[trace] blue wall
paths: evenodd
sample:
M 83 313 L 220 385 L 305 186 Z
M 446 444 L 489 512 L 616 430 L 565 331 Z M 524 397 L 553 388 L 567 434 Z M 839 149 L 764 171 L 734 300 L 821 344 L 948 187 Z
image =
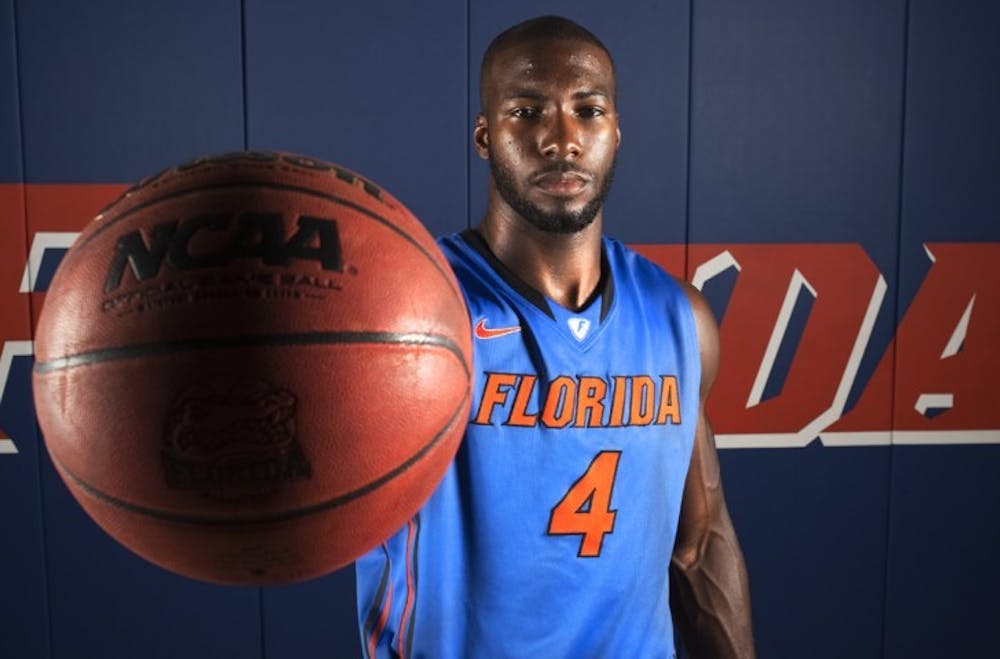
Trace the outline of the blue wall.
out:
M 632 244 L 677 246 L 678 260 L 663 263 L 690 277 L 706 259 L 728 249 L 742 268 L 711 279 L 704 288 L 719 316 L 726 350 L 715 409 L 727 494 L 750 569 L 761 658 L 987 658 L 1000 646 L 1000 565 L 999 484 L 1000 396 L 991 392 L 955 397 L 954 408 L 931 420 L 907 420 L 914 402 L 902 395 L 911 366 L 943 349 L 916 329 L 914 342 L 899 334 L 935 272 L 988 272 L 975 263 L 928 259 L 937 244 L 953 243 L 987 263 L 1000 254 L 1000 5 L 987 0 L 808 0 L 546 1 L 443 0 L 435 3 L 234 0 L 169 2 L 0 0 L 0 340 L 6 361 L 0 360 L 0 657 L 357 657 L 351 569 L 304 584 L 261 589 L 216 587 L 168 574 L 119 547 L 92 523 L 70 497 L 45 455 L 30 403 L 30 331 L 44 292 L 44 276 L 26 293 L 18 289 L 31 246 L 43 233 L 80 230 L 106 193 L 100 184 L 124 184 L 196 155 L 246 148 L 293 150 L 326 158 L 365 173 L 405 202 L 437 234 L 476 224 L 485 206 L 485 166 L 470 149 L 471 124 L 478 108 L 478 61 L 491 36 L 518 20 L 543 13 L 562 13 L 593 29 L 616 59 L 623 138 L 616 183 L 605 215 L 609 232 Z M 1000 278 L 967 276 L 954 291 L 959 312 L 976 296 L 959 370 L 969 382 L 984 382 L 999 366 Z M 784 342 L 763 401 L 744 410 L 732 390 L 745 398 L 763 347 L 749 321 L 759 317 L 764 338 L 776 321 L 762 300 L 783 297 L 792 268 L 814 283 L 843 280 L 843 290 L 826 288 L 792 313 L 788 335 L 801 335 L 797 348 Z M 834 396 L 844 365 L 824 366 L 838 352 L 821 337 L 848 334 L 848 350 L 879 274 L 885 291 L 840 398 Z M 805 426 L 789 411 L 814 394 L 836 411 L 803 441 L 788 439 Z

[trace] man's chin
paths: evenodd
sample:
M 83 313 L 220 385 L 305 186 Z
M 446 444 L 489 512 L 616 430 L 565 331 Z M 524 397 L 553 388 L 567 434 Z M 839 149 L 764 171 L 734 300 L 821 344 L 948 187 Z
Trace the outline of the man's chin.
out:
M 567 235 L 581 232 L 593 223 L 596 214 L 566 213 L 549 213 L 527 212 L 522 214 L 525 220 L 535 228 L 547 233 Z

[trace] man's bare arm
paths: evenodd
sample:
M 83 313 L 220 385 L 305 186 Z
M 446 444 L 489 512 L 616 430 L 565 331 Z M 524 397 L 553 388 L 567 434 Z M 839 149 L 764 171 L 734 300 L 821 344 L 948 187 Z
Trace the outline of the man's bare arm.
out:
M 718 457 L 713 434 L 705 412 L 705 403 L 718 370 L 719 356 L 718 330 L 710 309 L 702 296 L 693 287 L 685 286 L 695 314 L 699 337 L 702 367 L 699 415 L 691 461 L 684 491 L 677 538 L 671 562 L 671 604 L 681 637 L 693 659 L 753 659 L 756 655 L 753 642 L 749 585 L 743 556 L 724 499 Z

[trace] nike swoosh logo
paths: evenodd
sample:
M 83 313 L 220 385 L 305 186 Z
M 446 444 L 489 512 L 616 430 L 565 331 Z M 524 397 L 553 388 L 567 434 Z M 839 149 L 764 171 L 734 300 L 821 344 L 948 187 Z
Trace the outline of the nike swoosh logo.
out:
M 521 326 L 515 326 L 500 328 L 486 328 L 487 319 L 485 317 L 480 319 L 475 326 L 474 331 L 475 336 L 480 339 L 492 339 L 516 333 L 521 331 Z

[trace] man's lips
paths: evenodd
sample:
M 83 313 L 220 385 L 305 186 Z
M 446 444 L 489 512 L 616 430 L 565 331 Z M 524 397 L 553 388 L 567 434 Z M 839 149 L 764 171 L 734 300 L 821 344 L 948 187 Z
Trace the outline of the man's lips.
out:
M 581 172 L 573 171 L 550 171 L 541 173 L 533 177 L 532 183 L 548 194 L 555 196 L 572 196 L 583 190 L 591 179 Z

